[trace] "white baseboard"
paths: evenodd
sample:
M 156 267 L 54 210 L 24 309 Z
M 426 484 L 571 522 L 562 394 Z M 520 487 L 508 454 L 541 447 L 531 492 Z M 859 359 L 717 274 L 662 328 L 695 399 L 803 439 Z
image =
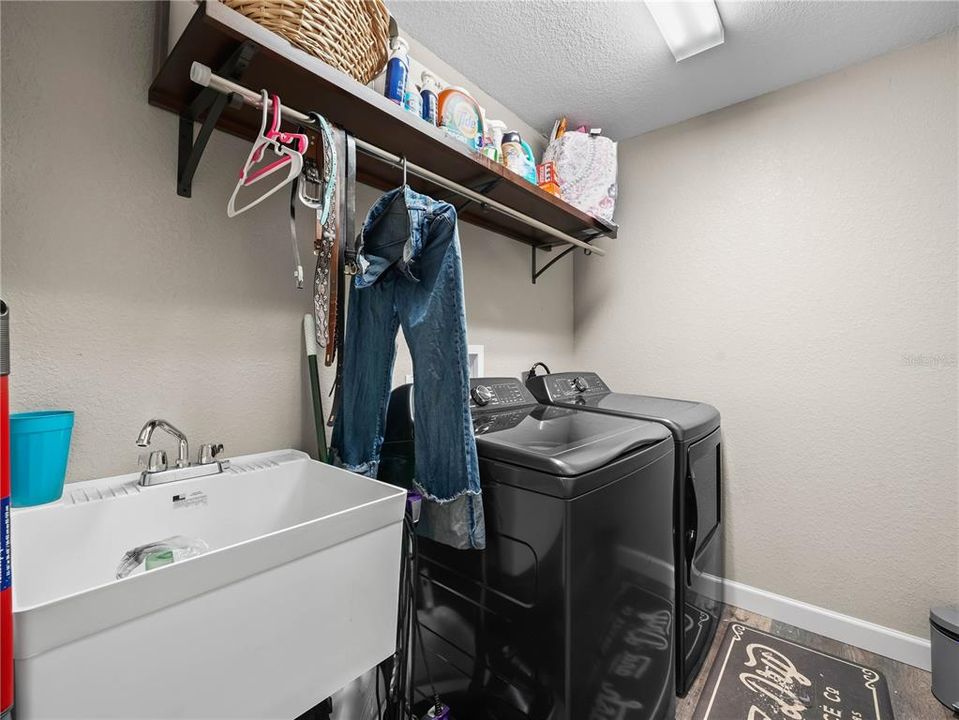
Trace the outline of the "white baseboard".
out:
M 931 665 L 930 644 L 928 640 L 863 620 L 734 581 L 715 578 L 717 599 L 721 584 L 724 603 L 752 612 L 819 634 L 928 671 Z

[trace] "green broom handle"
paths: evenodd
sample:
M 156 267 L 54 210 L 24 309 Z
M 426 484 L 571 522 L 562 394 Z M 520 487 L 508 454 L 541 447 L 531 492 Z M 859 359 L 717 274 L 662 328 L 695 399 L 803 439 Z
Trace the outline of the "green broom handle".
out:
M 326 425 L 323 410 L 319 379 L 319 372 L 317 358 L 317 348 L 314 319 L 311 315 L 305 314 L 303 323 L 305 344 L 309 368 L 311 391 L 317 440 L 318 459 L 324 463 L 328 462 L 328 450 L 325 429 Z

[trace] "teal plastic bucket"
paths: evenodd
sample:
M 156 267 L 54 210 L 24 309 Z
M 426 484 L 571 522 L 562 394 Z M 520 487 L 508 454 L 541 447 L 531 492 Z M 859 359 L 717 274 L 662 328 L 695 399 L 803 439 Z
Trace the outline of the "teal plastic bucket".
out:
M 74 417 L 74 411 L 42 411 L 12 414 L 10 419 L 11 502 L 14 507 L 32 506 L 55 501 L 62 497 Z

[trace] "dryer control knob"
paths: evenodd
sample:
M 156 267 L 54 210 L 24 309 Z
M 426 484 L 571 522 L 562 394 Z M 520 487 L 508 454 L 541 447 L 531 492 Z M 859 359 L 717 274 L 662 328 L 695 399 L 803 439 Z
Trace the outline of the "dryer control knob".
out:
M 483 385 L 477 385 L 471 389 L 471 396 L 476 404 L 479 406 L 485 406 L 494 399 L 494 392 L 488 387 Z
M 586 379 L 581 376 L 577 376 L 573 381 L 573 385 L 575 389 L 579 392 L 584 392 L 589 389 Z

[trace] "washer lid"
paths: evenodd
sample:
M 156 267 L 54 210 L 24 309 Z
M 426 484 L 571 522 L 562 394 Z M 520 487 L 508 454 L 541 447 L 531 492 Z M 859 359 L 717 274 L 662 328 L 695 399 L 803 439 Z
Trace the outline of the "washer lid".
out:
M 691 441 L 707 435 L 720 426 L 720 416 L 717 408 L 704 403 L 649 396 L 611 392 L 609 388 L 595 372 L 571 372 L 531 377 L 526 384 L 538 401 L 566 407 L 576 408 L 654 421 L 667 425 L 678 442 Z
M 719 427 L 720 421 L 719 413 L 713 406 L 703 403 L 648 396 L 614 393 L 586 398 L 584 405 L 598 411 L 656 421 L 667 425 L 679 441 L 693 440 L 706 435 Z
M 670 438 L 669 432 L 660 424 L 566 408 L 540 405 L 527 406 L 474 415 L 474 426 L 479 456 L 508 463 L 553 475 L 568 477 L 580 475 L 604 466 L 625 454 Z
M 948 605 L 931 609 L 930 614 L 930 618 L 933 624 L 954 634 L 959 636 L 959 605 Z

